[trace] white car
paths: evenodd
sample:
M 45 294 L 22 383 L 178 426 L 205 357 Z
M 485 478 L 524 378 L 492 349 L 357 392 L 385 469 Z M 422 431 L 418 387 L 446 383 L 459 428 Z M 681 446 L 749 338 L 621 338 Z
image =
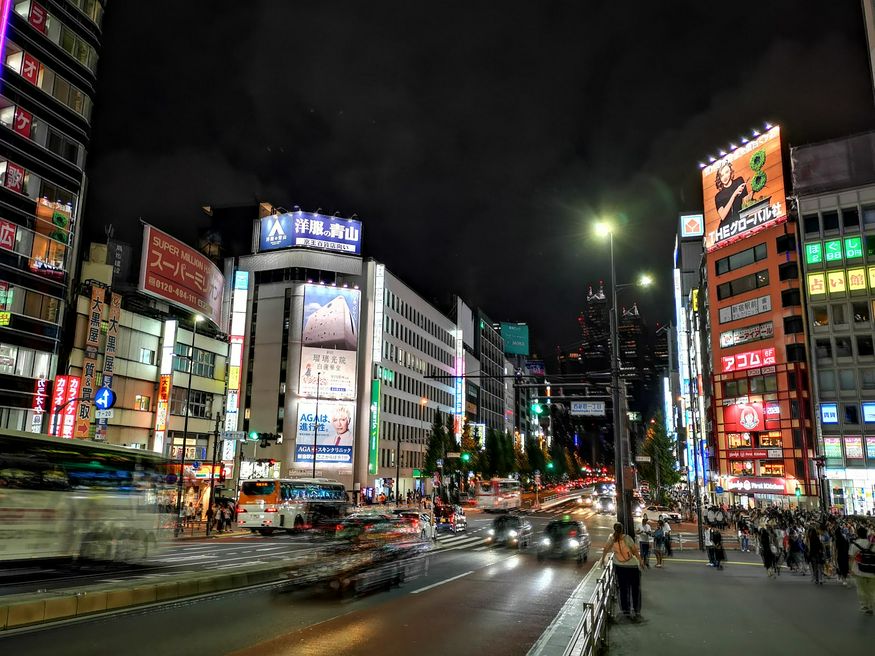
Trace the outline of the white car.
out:
M 426 540 L 430 540 L 434 539 L 435 533 L 435 527 L 431 520 L 431 516 L 429 514 L 416 511 L 404 510 L 397 510 L 394 514 L 398 517 L 407 519 L 416 522 L 421 539 Z
M 656 519 L 661 519 L 673 523 L 681 523 L 681 517 L 680 513 L 665 506 L 657 505 L 651 505 L 646 508 L 648 516 L 651 520 Z

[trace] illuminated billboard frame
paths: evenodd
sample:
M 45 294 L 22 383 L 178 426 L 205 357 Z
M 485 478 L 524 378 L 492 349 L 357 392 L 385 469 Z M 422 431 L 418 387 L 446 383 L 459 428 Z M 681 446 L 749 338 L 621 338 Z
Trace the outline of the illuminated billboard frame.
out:
M 234 281 L 232 293 L 230 331 L 229 336 L 228 389 L 226 401 L 225 426 L 225 431 L 237 431 L 239 424 L 239 395 L 241 380 L 241 371 L 243 359 L 243 343 L 245 335 L 245 329 L 249 283 L 249 271 L 236 271 L 234 275 Z
M 172 385 L 172 366 L 178 325 L 176 320 L 166 320 L 163 327 L 161 355 L 159 363 L 159 389 L 156 407 L 154 430 L 153 450 L 160 453 L 164 451 L 169 415 L 169 403 Z
M 787 220 L 780 134 L 780 128 L 775 126 L 719 159 L 702 168 L 702 178 L 705 213 L 705 249 L 709 252 L 751 236 L 762 230 Z
M 839 422 L 837 404 L 835 403 L 821 403 L 820 406 L 821 422 L 824 424 L 838 424 Z

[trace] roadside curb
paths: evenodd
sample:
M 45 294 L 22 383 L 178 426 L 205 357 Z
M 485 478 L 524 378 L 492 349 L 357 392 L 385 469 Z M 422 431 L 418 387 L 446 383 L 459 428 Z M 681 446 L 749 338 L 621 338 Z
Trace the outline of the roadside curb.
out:
M 163 602 L 174 601 L 205 594 L 284 580 L 289 573 L 302 565 L 317 561 L 317 554 L 307 554 L 278 562 L 254 567 L 245 565 L 228 569 L 220 573 L 214 571 L 188 574 L 183 579 L 169 580 L 165 577 L 155 577 L 154 582 L 145 580 L 130 581 L 113 584 L 98 584 L 72 589 L 33 594 L 11 595 L 0 600 L 0 637 L 7 631 L 58 621 L 98 615 L 104 612 Z

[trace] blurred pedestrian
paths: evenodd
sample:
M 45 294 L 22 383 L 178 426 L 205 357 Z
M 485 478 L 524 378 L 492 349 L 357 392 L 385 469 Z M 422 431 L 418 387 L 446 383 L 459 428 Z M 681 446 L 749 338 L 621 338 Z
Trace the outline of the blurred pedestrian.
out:
M 665 556 L 670 557 L 673 555 L 672 546 L 671 542 L 672 538 L 671 536 L 672 530 L 670 522 L 666 519 L 664 523 L 663 529 L 664 533 L 664 542 Z
M 850 542 L 843 526 L 836 521 L 833 530 L 833 537 L 836 568 L 836 572 L 839 579 L 844 587 L 848 586 Z
M 664 530 L 667 523 L 665 520 L 659 518 L 657 526 L 653 534 L 653 550 L 656 560 L 656 568 L 663 568 L 663 558 L 665 554 L 665 543 L 666 535 Z
M 623 525 L 618 522 L 613 525 L 613 533 L 605 544 L 600 562 L 603 568 L 608 552 L 613 553 L 613 564 L 619 590 L 620 605 L 623 615 L 635 622 L 641 621 L 641 573 L 644 567 L 640 557 L 640 553 L 634 539 L 623 532 Z
M 811 569 L 812 581 L 817 585 L 823 585 L 823 566 L 825 559 L 824 547 L 817 530 L 813 525 L 806 530 L 805 544 L 808 563 Z
M 714 562 L 716 569 L 723 570 L 723 562 L 725 562 L 726 558 L 724 547 L 722 540 L 722 534 L 718 527 L 711 530 L 711 539 L 714 551 Z
M 641 556 L 644 567 L 649 568 L 649 556 L 652 539 L 653 531 L 646 514 L 642 518 L 641 523 L 636 530 L 636 534 L 638 539 Z
M 867 528 L 863 525 L 858 525 L 856 532 L 856 538 L 850 542 L 849 559 L 853 564 L 851 570 L 855 578 L 860 609 L 865 614 L 872 615 L 875 610 L 875 548 L 869 538 Z

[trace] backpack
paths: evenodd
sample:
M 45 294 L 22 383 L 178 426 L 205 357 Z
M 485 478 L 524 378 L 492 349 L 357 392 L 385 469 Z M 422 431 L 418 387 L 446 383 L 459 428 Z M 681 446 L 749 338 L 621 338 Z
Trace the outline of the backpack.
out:
M 625 563 L 632 559 L 632 554 L 625 540 L 625 536 L 623 536 L 620 541 L 615 541 L 612 546 L 612 549 L 616 560 L 621 563 Z
M 855 557 L 855 561 L 860 572 L 862 573 L 875 575 L 875 549 L 873 549 L 873 545 L 870 544 L 865 547 L 861 547 L 859 543 L 855 539 L 854 543 L 860 550 Z

